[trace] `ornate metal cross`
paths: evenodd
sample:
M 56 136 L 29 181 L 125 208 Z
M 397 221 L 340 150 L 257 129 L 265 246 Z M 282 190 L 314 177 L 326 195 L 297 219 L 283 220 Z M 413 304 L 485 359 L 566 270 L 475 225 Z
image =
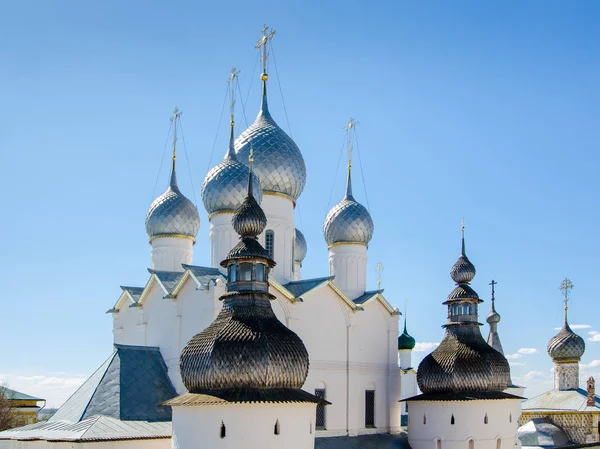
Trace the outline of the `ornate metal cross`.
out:
M 350 118 L 347 126 L 342 129 L 347 132 L 348 146 L 347 150 L 348 154 L 348 169 L 351 170 L 351 163 L 353 148 L 353 139 L 354 141 L 353 133 L 354 127 L 360 123 L 356 121 L 351 117 Z
M 176 153 L 177 131 L 177 122 L 178 118 L 184 113 L 177 108 L 179 107 L 175 107 L 173 114 L 173 115 L 170 119 L 173 123 L 173 144 L 172 142 L 173 150 L 172 155 L 173 167 L 173 171 L 175 168 Z
M 241 72 L 234 67 L 232 67 L 229 78 L 228 77 L 227 81 L 230 85 L 231 89 L 230 96 L 230 126 L 233 128 L 235 124 L 234 121 L 235 94 L 235 80 Z
M 494 301 L 495 299 L 495 285 L 498 283 L 494 280 L 492 280 L 489 284 L 492 288 L 492 295 L 491 300 Z
M 572 282 L 567 278 L 565 278 L 562 282 L 559 287 L 560 290 L 563 291 L 564 297 L 565 311 L 568 311 L 569 292 L 574 286 Z
M 382 289 L 381 288 L 381 273 L 385 268 L 382 262 L 380 261 L 378 261 L 375 267 L 375 270 L 377 274 L 377 278 L 378 290 Z
M 257 49 L 262 49 L 261 61 L 263 66 L 263 75 L 266 75 L 267 59 L 268 59 L 267 44 L 269 40 L 271 40 L 276 32 L 271 29 L 269 33 L 269 27 L 265 24 L 262 31 L 262 37 L 258 41 L 255 47 Z

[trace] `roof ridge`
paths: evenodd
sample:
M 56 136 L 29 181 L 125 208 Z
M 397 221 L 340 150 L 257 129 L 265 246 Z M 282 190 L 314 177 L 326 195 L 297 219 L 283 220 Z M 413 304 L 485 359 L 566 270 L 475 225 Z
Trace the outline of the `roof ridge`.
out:
M 283 284 L 284 288 L 287 285 L 295 285 L 308 282 L 323 281 L 331 280 L 335 278 L 335 276 L 325 276 L 327 277 L 322 277 L 306 279 L 299 280 L 295 281 L 291 281 L 285 284 Z

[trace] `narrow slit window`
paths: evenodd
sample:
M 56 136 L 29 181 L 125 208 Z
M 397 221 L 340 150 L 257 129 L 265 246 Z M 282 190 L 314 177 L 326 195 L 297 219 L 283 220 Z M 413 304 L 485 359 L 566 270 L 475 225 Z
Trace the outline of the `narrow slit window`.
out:
M 474 440 L 469 440 L 468 447 L 470 449 L 474 449 Z
M 280 433 L 280 425 L 278 419 L 277 419 L 274 426 L 274 433 L 275 435 L 279 435 Z
M 265 233 L 265 248 L 268 254 L 271 259 L 274 259 L 274 232 L 271 230 L 267 230 Z
M 452 414 L 450 423 L 452 424 L 450 425 L 454 425 L 455 423 L 455 418 L 453 414 Z
M 424 413 L 423 420 L 423 424 L 426 425 L 427 421 L 426 415 Z
M 222 421 L 220 429 L 220 438 L 225 438 L 226 436 L 226 427 L 223 421 Z
M 488 424 L 488 417 L 487 412 L 484 417 L 484 424 Z
M 370 428 L 375 427 L 375 390 L 365 390 L 365 427 Z
M 326 430 L 326 423 L 325 406 L 322 404 L 318 404 L 316 408 L 316 412 L 315 429 L 318 430 Z M 326 389 L 315 389 L 315 396 L 321 399 L 326 400 Z

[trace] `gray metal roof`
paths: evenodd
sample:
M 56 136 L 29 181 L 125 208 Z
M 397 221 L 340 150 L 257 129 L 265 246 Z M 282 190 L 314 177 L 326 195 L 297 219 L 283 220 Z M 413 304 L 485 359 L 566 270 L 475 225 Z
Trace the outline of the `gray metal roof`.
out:
M 206 288 L 210 282 L 220 278 L 225 281 L 225 278 L 221 272 L 217 268 L 197 266 L 182 264 L 183 268 L 190 271 L 202 286 Z
M 0 439 L 25 440 L 66 441 L 96 441 L 143 439 L 170 438 L 172 433 L 172 425 L 170 421 L 162 422 L 134 421 L 123 421 L 107 416 L 96 415 L 80 422 L 72 423 L 64 421 L 55 421 L 51 420 L 34 424 L 0 433 Z
M 410 449 L 406 434 L 374 434 L 372 435 L 364 435 L 351 437 L 347 436 L 337 437 L 324 437 L 315 439 L 315 449 L 401 449 Z
M 600 412 L 600 398 L 595 395 L 595 405 L 591 406 L 587 406 L 587 392 L 583 389 L 578 389 L 574 390 L 566 390 L 562 391 L 556 390 L 552 390 L 527 400 L 522 405 L 522 411 L 537 411 L 541 410 L 548 411 L 574 411 Z
M 149 273 L 156 275 L 162 284 L 169 294 L 171 294 L 175 288 L 179 283 L 181 279 L 185 272 L 175 272 L 159 271 L 151 269 L 148 269 Z
M 142 287 L 121 286 L 120 288 L 124 291 L 126 291 L 131 297 L 135 303 L 137 303 L 145 288 L 143 287 Z
M 327 276 L 329 277 L 324 277 L 297 281 L 293 281 L 283 285 L 294 297 L 298 298 L 305 294 L 309 291 L 330 280 L 334 280 L 334 276 Z
M 364 304 L 366 302 L 378 294 L 379 294 L 383 293 L 384 289 L 379 289 L 381 290 L 369 291 L 365 291 L 364 294 L 353 300 L 354 303 L 360 305 Z
M 518 429 L 518 437 L 523 447 L 545 447 L 554 448 L 569 445 L 570 442 L 566 433 L 563 429 L 554 424 L 549 420 L 545 418 L 535 418 L 525 424 Z
M 172 411 L 166 407 L 159 407 L 158 404 L 176 396 L 176 392 L 167 374 L 167 368 L 157 347 L 115 345 L 115 351 L 109 358 L 65 403 L 50 419 L 49 422 L 62 422 L 76 423 L 96 415 L 110 416 L 116 419 L 131 421 L 170 421 Z
M 0 385 L 0 393 L 5 395 L 7 399 L 12 400 L 20 400 L 41 401 L 46 401 L 43 399 L 31 396 L 11 389 Z

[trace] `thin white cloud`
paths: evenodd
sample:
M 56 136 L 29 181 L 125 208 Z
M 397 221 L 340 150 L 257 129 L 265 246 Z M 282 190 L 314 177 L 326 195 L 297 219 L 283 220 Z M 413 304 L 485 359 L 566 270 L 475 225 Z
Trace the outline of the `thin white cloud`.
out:
M 547 375 L 540 371 L 530 371 L 524 375 L 523 378 L 525 381 L 529 381 L 541 379 L 545 379 Z
M 520 354 L 526 355 L 535 354 L 539 352 L 538 349 L 534 348 L 521 348 L 516 351 Z
M 415 352 L 427 352 L 432 350 L 439 346 L 439 343 L 435 342 L 417 342 L 414 349 L 412 350 Z
M 526 363 L 522 362 L 509 361 L 509 365 L 512 366 L 524 366 L 525 364 Z
M 0 384 L 4 383 L 10 388 L 32 396 L 38 397 L 46 400 L 46 407 L 57 407 L 63 404 L 77 389 L 86 380 L 85 377 L 74 377 L 51 375 L 30 375 L 8 374 L 0 374 Z
M 569 324 L 569 327 L 572 329 L 588 329 L 592 327 L 591 325 L 585 324 Z M 554 328 L 554 330 L 559 330 L 563 329 L 560 327 L 556 327 L 558 328 Z
M 600 342 L 600 332 L 596 331 L 590 331 L 587 333 L 591 336 L 588 339 L 588 341 L 593 342 Z
M 522 358 L 522 355 L 518 353 L 513 353 L 515 354 L 508 354 L 504 357 L 509 360 L 513 360 Z

